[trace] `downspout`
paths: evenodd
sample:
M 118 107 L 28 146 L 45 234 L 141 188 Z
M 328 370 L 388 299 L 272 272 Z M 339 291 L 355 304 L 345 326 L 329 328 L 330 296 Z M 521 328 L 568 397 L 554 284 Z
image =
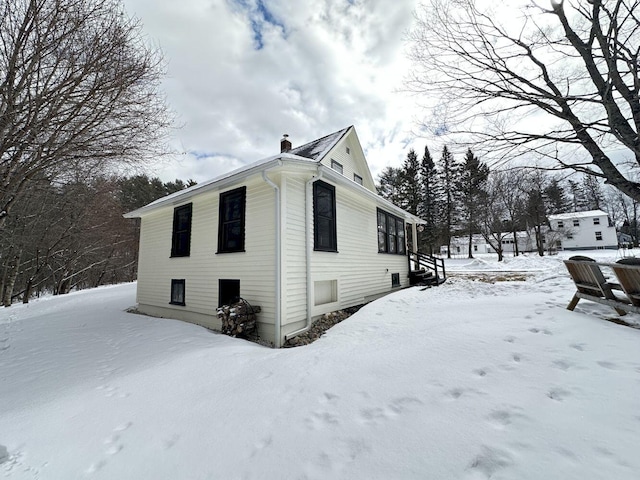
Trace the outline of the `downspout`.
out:
M 300 329 L 290 333 L 285 336 L 286 340 L 308 331 L 311 326 L 312 322 L 312 297 L 311 293 L 313 288 L 311 270 L 311 258 L 313 245 L 312 230 L 313 201 L 312 188 L 313 183 L 322 178 L 323 172 L 318 168 L 317 174 L 313 176 L 310 180 L 306 182 L 305 189 L 305 249 L 306 271 L 306 291 L 307 295 L 306 318 L 305 326 Z
M 275 281 L 275 311 L 274 328 L 275 332 L 274 337 L 274 348 L 281 348 L 281 307 L 282 303 L 281 286 L 282 267 L 281 262 L 281 216 L 280 193 L 280 189 L 267 175 L 269 169 L 261 171 L 263 180 L 273 188 L 275 192 Z M 278 162 L 279 167 L 282 163 Z

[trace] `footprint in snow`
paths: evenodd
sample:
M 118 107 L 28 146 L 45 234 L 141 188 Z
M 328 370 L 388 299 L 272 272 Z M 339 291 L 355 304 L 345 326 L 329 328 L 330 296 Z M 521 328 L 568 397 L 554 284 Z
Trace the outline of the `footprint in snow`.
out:
M 504 341 L 510 343 L 514 343 L 516 339 L 516 337 L 512 336 L 508 336 L 504 338 Z
M 570 347 L 578 351 L 583 351 L 585 350 L 584 346 L 586 345 L 584 344 L 571 344 Z
M 561 388 L 554 388 L 550 390 L 549 390 L 547 394 L 548 397 L 553 400 L 561 402 L 570 395 L 570 392 Z

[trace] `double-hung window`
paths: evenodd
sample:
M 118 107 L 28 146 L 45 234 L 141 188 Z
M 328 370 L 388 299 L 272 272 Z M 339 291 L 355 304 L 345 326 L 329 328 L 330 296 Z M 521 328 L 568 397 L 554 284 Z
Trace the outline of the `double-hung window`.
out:
M 218 236 L 218 253 L 241 252 L 245 250 L 245 216 L 246 194 L 246 187 L 242 187 L 226 192 L 220 194 Z
M 319 180 L 313 183 L 313 205 L 314 227 L 314 250 L 319 251 L 324 251 L 337 252 L 336 213 L 336 200 L 335 187 Z
M 385 211 L 378 209 L 377 212 L 378 236 L 378 253 L 400 254 L 404 255 L 406 252 L 405 229 L 403 220 Z
M 192 222 L 192 205 L 190 202 L 189 204 L 174 208 L 172 239 L 171 257 L 184 257 L 190 255 L 191 226 Z
M 171 279 L 171 295 L 170 304 L 185 306 L 185 279 Z

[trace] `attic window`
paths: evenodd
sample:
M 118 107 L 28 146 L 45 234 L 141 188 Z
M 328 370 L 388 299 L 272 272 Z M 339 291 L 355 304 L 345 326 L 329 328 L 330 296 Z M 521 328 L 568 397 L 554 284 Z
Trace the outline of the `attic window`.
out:
M 600 223 L 600 219 L 598 218 L 593 218 L 593 224 L 595 225 L 599 225 Z
M 363 178 L 359 175 L 355 173 L 354 174 L 354 181 L 360 185 L 363 185 Z
M 564 221 L 558 221 L 557 223 L 557 227 L 559 228 L 563 228 L 564 227 L 563 222 Z
M 350 154 L 350 151 L 349 147 L 346 147 L 346 153 L 349 154 Z
M 573 226 L 577 227 L 581 224 L 580 223 L 578 219 L 574 219 L 573 222 Z
M 343 165 L 333 159 L 331 159 L 331 168 L 341 174 L 343 174 Z

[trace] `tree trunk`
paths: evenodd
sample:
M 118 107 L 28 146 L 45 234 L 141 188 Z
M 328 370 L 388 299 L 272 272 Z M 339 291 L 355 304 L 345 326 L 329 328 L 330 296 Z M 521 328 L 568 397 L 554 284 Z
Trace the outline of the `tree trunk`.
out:
M 519 254 L 519 248 L 517 238 L 517 233 L 515 229 L 513 231 L 514 249 L 514 256 L 518 256 Z
M 2 301 L 4 307 L 10 307 L 12 302 L 12 297 L 13 291 L 15 284 L 19 271 L 19 267 L 21 259 L 22 251 L 19 251 L 10 261 L 8 268 L 6 279 L 4 286 L 3 296 Z

